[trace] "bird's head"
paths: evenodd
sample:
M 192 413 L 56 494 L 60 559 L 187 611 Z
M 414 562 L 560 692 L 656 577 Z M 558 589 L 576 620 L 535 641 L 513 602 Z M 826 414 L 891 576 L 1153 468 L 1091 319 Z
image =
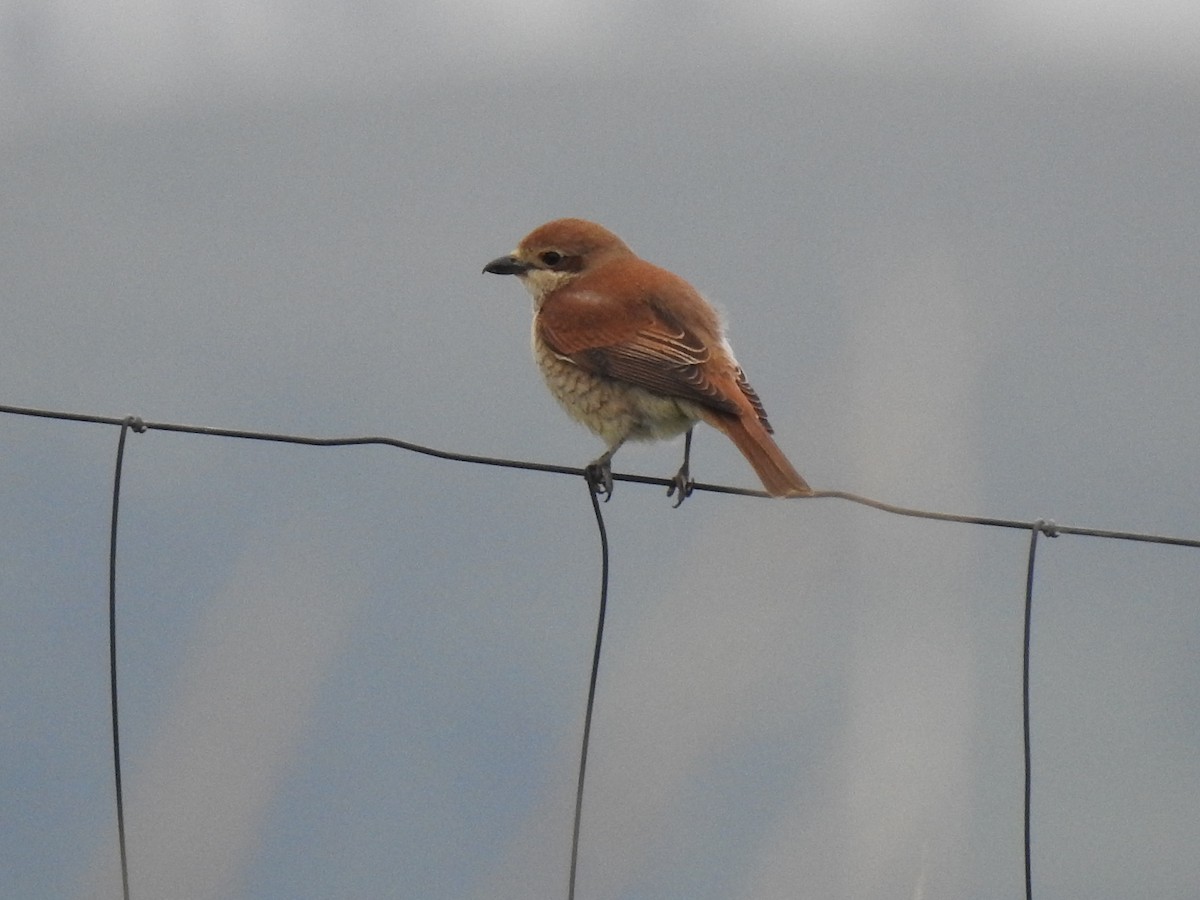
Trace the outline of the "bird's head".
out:
M 550 293 L 568 283 L 582 274 L 613 258 L 632 255 L 632 251 L 614 234 L 598 224 L 580 219 L 566 218 L 552 221 L 538 227 L 522 239 L 512 254 L 492 260 L 482 269 L 485 273 L 517 275 L 538 304 Z

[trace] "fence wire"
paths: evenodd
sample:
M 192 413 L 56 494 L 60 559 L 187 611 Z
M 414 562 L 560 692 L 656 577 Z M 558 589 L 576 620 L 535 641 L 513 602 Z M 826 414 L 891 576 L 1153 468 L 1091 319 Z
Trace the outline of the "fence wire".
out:
M 607 605 L 609 574 L 609 552 L 607 535 L 596 487 L 585 468 L 454 452 L 384 436 L 319 437 L 264 431 L 248 430 L 144 420 L 136 416 L 116 417 L 0 404 L 0 414 L 120 427 L 112 493 L 108 584 L 109 590 L 109 647 L 113 762 L 120 867 L 124 900 L 131 899 L 125 828 L 119 733 L 116 628 L 117 592 L 117 540 L 122 469 L 128 432 L 159 431 L 321 447 L 382 445 L 454 462 L 527 470 L 579 477 L 587 482 L 599 534 L 601 563 L 598 619 L 581 742 L 568 878 L 567 900 L 575 899 L 586 766 Z M 1030 659 L 1036 554 L 1039 536 L 1054 537 L 1069 535 L 1200 548 L 1200 538 L 1065 525 L 1042 519 L 1020 520 L 926 510 L 891 504 L 846 491 L 819 490 L 803 500 L 839 499 L 900 516 L 1031 532 L 1026 570 L 1022 670 L 1022 697 L 1024 765 L 1024 857 L 1025 897 L 1033 900 L 1031 820 L 1032 790 L 1032 746 L 1030 730 Z M 726 485 L 696 482 L 693 491 L 767 498 L 766 492 Z M 613 472 L 614 481 L 672 487 L 672 479 Z

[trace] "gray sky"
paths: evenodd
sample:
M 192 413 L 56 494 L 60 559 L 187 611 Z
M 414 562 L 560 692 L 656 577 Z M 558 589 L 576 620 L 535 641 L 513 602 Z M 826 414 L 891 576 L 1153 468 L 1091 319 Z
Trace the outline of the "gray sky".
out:
M 1197 12 L 1193 3 L 942 3 L 302 4 L 9 2 L 0 6 L 5 326 L 0 332 L 0 403 L 324 436 L 384 434 L 448 449 L 581 465 L 601 448 L 553 405 L 528 355 L 529 298 L 510 280 L 480 276 L 481 267 L 546 218 L 575 214 L 604 222 L 646 257 L 686 275 L 727 314 L 732 341 L 795 464 L 812 484 L 943 510 L 1200 537 L 1200 362 Z M 574 783 L 600 571 L 591 506 L 578 479 L 453 465 L 384 448 L 303 448 L 156 433 L 129 436 L 120 529 L 119 636 L 127 820 L 134 896 L 150 898 L 537 897 L 565 894 Z M 1004 898 L 1021 892 L 1020 637 L 1027 534 L 900 519 L 835 501 L 772 502 L 699 494 L 674 511 L 659 489 L 620 483 L 607 515 L 613 578 L 584 812 L 580 898 Z M 1035 890 L 1044 898 L 1192 898 L 1200 878 L 1200 624 L 1197 551 L 1064 537 L 1040 545 L 1033 668 Z M 106 554 L 115 429 L 0 416 L 0 894 L 28 899 L 119 895 L 107 707 Z M 755 485 L 746 463 L 717 433 L 700 431 L 692 462 L 700 480 Z M 617 470 L 671 474 L 679 446 L 624 448 Z

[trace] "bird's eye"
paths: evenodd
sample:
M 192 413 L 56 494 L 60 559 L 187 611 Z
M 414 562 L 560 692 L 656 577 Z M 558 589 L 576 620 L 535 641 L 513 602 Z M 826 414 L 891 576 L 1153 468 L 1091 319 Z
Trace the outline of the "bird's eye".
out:
M 556 251 L 551 250 L 542 253 L 540 256 L 541 261 L 548 266 L 552 267 L 558 265 L 563 259 L 563 255 Z

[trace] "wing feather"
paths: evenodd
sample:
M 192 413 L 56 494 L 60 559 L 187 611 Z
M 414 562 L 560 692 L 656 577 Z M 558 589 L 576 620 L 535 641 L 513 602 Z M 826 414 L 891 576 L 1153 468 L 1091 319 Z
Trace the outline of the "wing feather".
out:
M 555 354 L 588 372 L 622 381 L 665 395 L 693 401 L 719 412 L 738 414 L 739 406 L 704 369 L 713 354 L 705 338 L 664 312 L 661 304 L 648 297 L 616 307 L 595 291 L 572 291 L 560 290 L 539 311 L 537 321 L 538 335 Z

